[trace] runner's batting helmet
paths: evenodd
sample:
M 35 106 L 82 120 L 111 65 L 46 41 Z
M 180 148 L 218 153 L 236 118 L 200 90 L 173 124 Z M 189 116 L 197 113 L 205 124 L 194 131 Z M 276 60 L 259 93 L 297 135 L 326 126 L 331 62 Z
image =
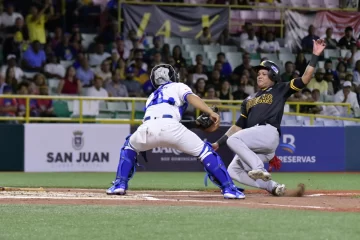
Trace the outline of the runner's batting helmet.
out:
M 257 72 L 262 69 L 264 69 L 268 70 L 268 75 L 271 80 L 275 82 L 278 82 L 280 79 L 280 71 L 278 66 L 273 62 L 269 60 L 265 60 L 260 63 L 261 64 L 252 68 Z

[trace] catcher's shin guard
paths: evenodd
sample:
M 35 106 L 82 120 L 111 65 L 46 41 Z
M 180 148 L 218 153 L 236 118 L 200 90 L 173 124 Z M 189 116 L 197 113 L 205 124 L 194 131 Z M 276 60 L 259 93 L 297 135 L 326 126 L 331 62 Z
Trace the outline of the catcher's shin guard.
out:
M 209 178 L 213 183 L 221 189 L 223 194 L 225 198 L 245 198 L 245 195 L 241 194 L 243 193 L 237 189 L 227 171 L 225 165 L 218 154 L 215 152 L 213 150 L 210 143 L 206 142 L 203 149 L 199 157 L 202 162 Z
M 134 176 L 136 169 L 137 157 L 137 153 L 131 146 L 129 142 L 131 134 L 126 139 L 125 143 L 121 149 L 120 158 L 116 175 L 116 178 L 114 182 L 113 180 L 113 186 L 111 187 L 107 190 L 107 194 L 118 194 L 122 195 L 126 194 L 127 187 L 128 185 L 128 181 Z

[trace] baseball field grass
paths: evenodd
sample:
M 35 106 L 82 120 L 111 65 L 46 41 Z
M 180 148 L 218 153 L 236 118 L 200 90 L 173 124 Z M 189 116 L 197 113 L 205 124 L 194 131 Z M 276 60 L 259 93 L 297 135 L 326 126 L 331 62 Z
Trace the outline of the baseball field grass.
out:
M 0 204 L 0 240 L 73 240 L 84 239 L 88 240 L 109 239 L 131 240 L 144 239 L 164 240 L 191 239 L 199 240 L 220 239 L 263 239 L 270 240 L 293 239 L 358 239 L 360 232 L 359 224 L 360 220 L 360 213 L 280 209 L 263 209 L 227 206 L 220 204 L 212 206 L 181 206 L 169 204 L 165 205 L 89 205 L 80 203 L 74 204 L 29 204 L 25 202 L 21 204 Z M 0 173 L 0 186 L 11 187 L 78 188 L 107 189 L 114 177 L 114 173 Z M 194 190 L 217 189 L 211 185 L 205 189 L 203 183 L 203 173 L 152 173 L 138 172 L 131 181 L 131 190 Z M 273 173 L 273 179 L 286 184 L 290 188 L 294 187 L 301 182 L 306 184 L 307 189 L 318 190 L 360 190 L 360 175 L 353 173 L 324 174 L 320 173 Z M 353 200 L 360 200 L 355 196 Z

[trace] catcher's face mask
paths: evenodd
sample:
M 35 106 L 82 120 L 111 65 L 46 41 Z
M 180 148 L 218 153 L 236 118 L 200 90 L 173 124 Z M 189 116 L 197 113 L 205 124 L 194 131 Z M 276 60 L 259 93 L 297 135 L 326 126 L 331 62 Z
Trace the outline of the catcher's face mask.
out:
M 172 66 L 168 64 L 159 64 L 161 65 L 157 65 L 152 69 L 150 77 L 151 82 L 154 87 L 157 88 L 161 85 L 165 84 L 169 82 L 179 82 L 179 76 L 178 74 Z

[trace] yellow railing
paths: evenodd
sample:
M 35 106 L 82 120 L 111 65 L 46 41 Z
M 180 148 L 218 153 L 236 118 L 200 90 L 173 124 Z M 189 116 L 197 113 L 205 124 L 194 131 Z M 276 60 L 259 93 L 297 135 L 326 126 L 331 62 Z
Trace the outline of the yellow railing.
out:
M 26 110 L 25 117 L 0 117 L 0 121 L 8 121 L 15 120 L 29 123 L 33 121 L 44 122 L 65 122 L 88 123 L 98 122 L 99 123 L 110 123 L 133 124 L 138 124 L 142 122 L 142 119 L 136 119 L 136 111 L 135 102 L 145 102 L 147 98 L 115 97 L 108 98 L 98 97 L 63 96 L 49 96 L 27 95 L 0 95 L 0 98 L 22 99 L 26 99 Z M 72 117 L 30 117 L 30 99 L 42 99 L 61 100 L 68 101 L 75 100 L 79 101 L 79 115 Z M 116 101 L 127 102 L 131 102 L 131 110 L 129 119 L 92 118 L 86 118 L 83 113 L 84 101 L 106 101 L 111 102 Z M 319 106 L 328 105 L 347 107 L 349 114 L 352 107 L 347 103 L 330 103 L 291 102 L 287 102 L 287 104 L 296 106 L 297 113 L 284 113 L 288 115 L 309 116 L 312 123 L 315 118 L 323 118 L 353 121 L 360 121 L 359 119 L 338 117 L 299 113 L 300 105 L 307 105 Z M 221 105 L 219 105 L 219 100 L 212 100 L 204 99 L 205 102 L 210 105 L 216 105 L 219 109 L 230 110 L 232 113 L 232 122 L 236 123 L 236 112 L 240 110 L 240 104 L 243 102 L 239 100 L 221 100 Z M 196 112 L 196 117 L 200 114 L 198 110 Z M 122 111 L 120 108 L 118 112 Z
M 197 7 L 224 8 L 228 8 L 229 12 L 232 10 L 243 9 L 249 9 L 249 10 L 253 9 L 257 10 L 266 9 L 268 10 L 271 9 L 280 11 L 280 24 L 264 23 L 254 24 L 252 25 L 257 26 L 280 27 L 280 37 L 283 38 L 284 36 L 284 14 L 285 10 L 310 11 L 348 11 L 355 12 L 358 10 L 355 8 L 319 8 L 297 7 L 287 7 L 271 5 L 250 5 L 252 6 L 246 5 L 229 5 L 207 4 L 200 4 L 178 3 L 151 2 L 138 2 L 126 0 L 118 0 L 118 14 L 119 18 L 118 19 L 119 29 L 121 33 L 121 22 L 123 21 L 121 13 L 121 3 L 124 3 L 136 5 L 157 5 L 162 6 L 185 7 Z M 244 23 L 232 23 L 230 17 L 229 13 L 229 27 L 242 25 Z M 146 31 L 143 28 L 142 31 Z

